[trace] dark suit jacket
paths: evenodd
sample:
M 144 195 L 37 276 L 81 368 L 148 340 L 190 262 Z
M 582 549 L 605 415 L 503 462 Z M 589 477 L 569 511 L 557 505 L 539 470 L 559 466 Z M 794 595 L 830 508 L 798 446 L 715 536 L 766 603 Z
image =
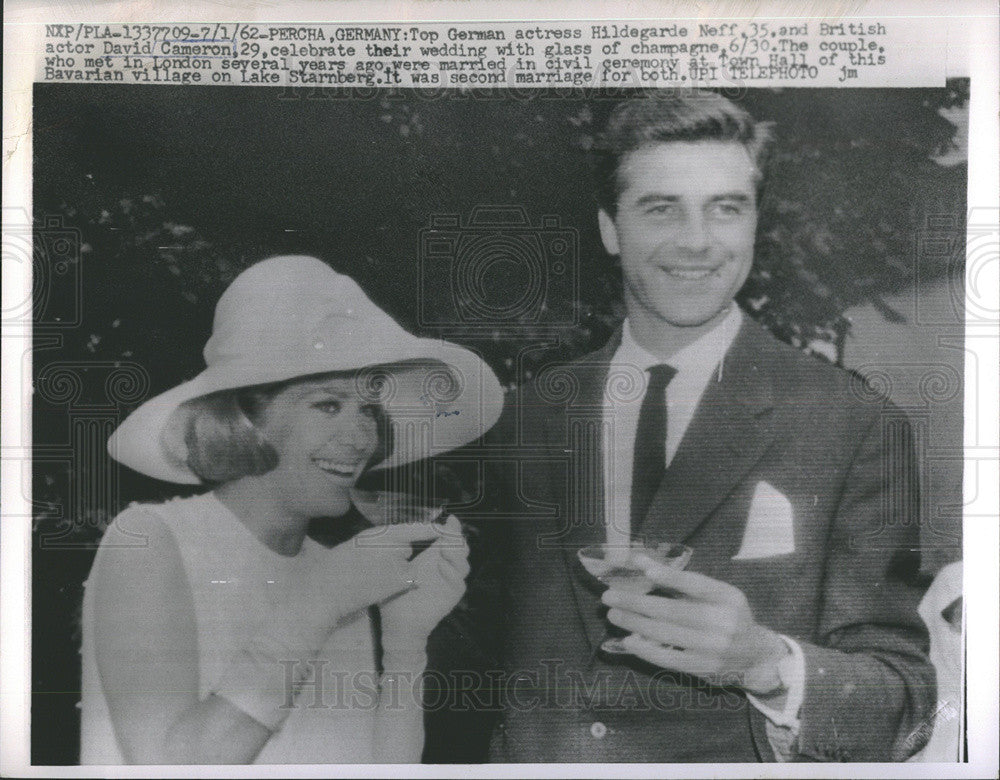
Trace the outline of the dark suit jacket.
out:
M 713 377 L 652 504 L 642 532 L 654 540 L 684 541 L 696 550 L 689 568 L 735 585 L 744 592 L 759 622 L 800 642 L 806 660 L 806 690 L 797 753 L 802 760 L 899 761 L 920 747 L 910 736 L 930 713 L 934 698 L 934 672 L 926 657 L 927 636 L 916 610 L 922 591 L 913 583 L 919 568 L 919 503 L 910 428 L 905 416 L 855 377 L 781 343 L 748 318 L 723 361 L 721 381 Z M 489 509 L 487 561 L 480 568 L 479 597 L 497 595 L 495 633 L 479 633 L 484 658 L 502 646 L 506 676 L 486 681 L 502 713 L 490 753 L 495 761 L 749 761 L 774 759 L 761 715 L 729 680 L 704 681 L 660 670 L 635 660 L 609 663 L 596 651 L 607 628 L 598 592 L 577 564 L 576 549 L 604 539 L 601 420 L 603 393 L 617 337 L 601 350 L 571 364 L 549 366 L 530 384 L 515 392 L 501 421 L 480 453 Z M 795 551 L 769 557 L 737 560 L 754 491 L 764 481 L 791 501 Z M 477 614 L 489 622 L 489 604 Z

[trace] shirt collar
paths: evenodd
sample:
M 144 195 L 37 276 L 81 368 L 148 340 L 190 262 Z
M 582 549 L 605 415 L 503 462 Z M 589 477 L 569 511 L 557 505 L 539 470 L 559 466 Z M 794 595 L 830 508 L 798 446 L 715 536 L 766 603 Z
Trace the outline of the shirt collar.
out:
M 710 371 L 720 362 L 735 338 L 741 326 L 743 316 L 739 307 L 734 302 L 725 317 L 713 328 L 666 360 L 648 351 L 635 340 L 628 319 L 624 320 L 621 343 L 612 361 L 617 364 L 628 364 L 644 370 L 654 365 L 666 363 L 676 369 L 680 373 L 699 367 L 703 367 Z

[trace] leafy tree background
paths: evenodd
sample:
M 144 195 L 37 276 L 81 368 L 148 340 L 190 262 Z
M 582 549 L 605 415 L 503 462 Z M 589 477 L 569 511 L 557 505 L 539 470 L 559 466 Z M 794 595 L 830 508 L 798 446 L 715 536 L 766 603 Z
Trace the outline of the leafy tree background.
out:
M 579 235 L 579 299 L 549 296 L 540 324 L 525 316 L 515 337 L 501 330 L 459 340 L 480 351 L 508 387 L 527 379 L 545 362 L 578 356 L 602 344 L 622 317 L 619 273 L 599 243 L 587 154 L 606 115 L 626 93 L 539 93 L 514 99 L 501 93 L 380 93 L 364 99 L 334 93 L 240 88 L 35 85 L 34 212 L 37 224 L 54 215 L 81 235 L 82 325 L 34 356 L 35 379 L 53 362 L 121 361 L 140 365 L 148 373 L 148 396 L 197 374 L 215 303 L 227 284 L 250 263 L 275 253 L 315 254 L 356 279 L 370 296 L 409 329 L 433 336 L 436 330 L 421 326 L 421 304 L 435 313 L 451 310 L 450 289 L 421 302 L 420 233 L 435 215 L 468 216 L 475 205 L 519 205 L 536 226 L 543 215 L 553 215 Z M 773 89 L 729 93 L 758 118 L 776 121 L 777 143 L 761 213 L 756 263 L 739 301 L 780 338 L 836 363 L 850 325 L 843 312 L 862 303 L 874 304 L 888 321 L 900 318 L 882 298 L 915 282 L 914 236 L 931 215 L 950 214 L 964 233 L 968 81 L 955 79 L 940 89 L 861 90 Z M 60 538 L 59 549 L 36 545 L 34 556 L 34 760 L 44 763 L 76 762 L 79 685 L 77 612 L 95 546 L 108 521 L 130 500 L 160 500 L 181 492 L 176 487 L 121 470 L 118 496 L 80 517 L 65 517 L 68 494 L 99 469 L 94 460 L 67 464 L 36 462 L 33 474 L 36 538 Z M 65 437 L 67 409 L 35 396 L 33 419 L 35 444 Z M 578 324 L 560 329 L 544 326 L 547 319 Z M 526 344 L 548 345 L 521 355 Z M 503 269 L 489 283 L 504 284 Z

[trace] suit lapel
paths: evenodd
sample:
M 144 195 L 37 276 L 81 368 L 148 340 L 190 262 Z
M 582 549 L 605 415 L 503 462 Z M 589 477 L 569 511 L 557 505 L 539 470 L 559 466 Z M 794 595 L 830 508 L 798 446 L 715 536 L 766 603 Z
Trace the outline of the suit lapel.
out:
M 767 358 L 773 348 L 764 329 L 747 317 L 723 362 L 721 382 L 714 375 L 655 496 L 643 528 L 648 538 L 682 541 L 690 537 L 767 450 L 775 435 L 772 429 L 773 392 L 772 377 Z M 550 485 L 565 486 L 565 491 L 551 496 L 565 510 L 553 524 L 551 533 L 539 541 L 544 546 L 560 546 L 582 625 L 595 653 L 606 634 L 607 624 L 595 594 L 600 591 L 583 571 L 576 554 L 580 547 L 605 541 L 604 483 L 603 401 L 610 361 L 620 342 L 620 330 L 604 347 L 568 367 L 578 392 L 565 405 L 562 415 L 540 414 L 548 447 L 553 452 L 566 452 L 569 462 L 554 460 L 548 472 Z
M 531 403 L 552 408 L 537 416 L 538 423 L 543 425 L 546 448 L 551 454 L 550 484 L 555 492 L 550 497 L 561 507 L 551 532 L 540 539 L 541 547 L 559 546 L 575 559 L 578 547 L 604 542 L 603 417 L 604 387 L 611 358 L 618 344 L 614 338 L 601 349 L 569 364 L 556 364 L 540 371 L 536 387 L 546 385 L 546 371 L 557 372 L 548 381 L 569 389 L 568 398 L 560 400 L 557 410 L 554 402 L 545 400 L 541 391 Z
M 773 440 L 772 420 L 773 394 L 772 376 L 765 362 L 770 338 L 753 320 L 745 318 L 739 334 L 723 360 L 721 379 L 715 374 L 707 386 L 694 416 L 654 498 L 643 526 L 643 534 L 654 540 L 684 541 L 692 535 L 760 458 Z
M 558 415 L 541 415 L 547 422 L 545 434 L 549 452 L 565 452 L 568 461 L 557 458 L 552 461 L 549 484 L 562 491 L 552 498 L 564 509 L 553 526 L 552 535 L 539 541 L 544 546 L 558 546 L 564 561 L 579 616 L 594 654 L 606 635 L 605 610 L 597 598 L 602 589 L 583 569 L 576 554 L 580 547 L 605 542 L 603 407 L 605 385 L 611 359 L 620 341 L 620 330 L 605 346 L 566 367 L 576 391 Z

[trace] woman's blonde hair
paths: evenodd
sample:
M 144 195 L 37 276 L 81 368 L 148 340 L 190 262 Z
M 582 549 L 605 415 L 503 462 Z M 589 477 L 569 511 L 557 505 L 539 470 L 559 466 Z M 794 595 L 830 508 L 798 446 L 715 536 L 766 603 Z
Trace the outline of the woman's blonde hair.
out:
M 185 424 L 183 438 L 187 453 L 186 466 L 204 482 L 218 484 L 249 476 L 261 475 L 275 468 L 278 462 L 278 454 L 255 424 L 273 399 L 291 385 L 324 377 L 353 377 L 355 372 L 332 372 L 328 374 L 299 377 L 288 381 L 220 391 L 192 399 L 183 404 Z M 392 450 L 392 434 L 388 416 L 379 406 L 376 417 L 379 445 L 369 464 L 374 464 L 388 457 Z

